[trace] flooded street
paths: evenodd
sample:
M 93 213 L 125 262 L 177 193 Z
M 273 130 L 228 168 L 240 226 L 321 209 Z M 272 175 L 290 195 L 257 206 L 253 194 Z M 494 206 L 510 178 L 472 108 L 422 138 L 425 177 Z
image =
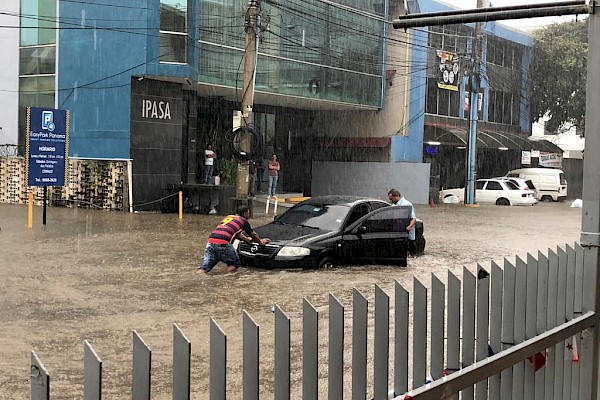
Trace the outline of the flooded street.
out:
M 35 207 L 33 229 L 27 229 L 27 206 L 0 204 L 0 372 L 0 399 L 24 399 L 29 397 L 29 370 L 30 350 L 35 351 L 51 374 L 51 398 L 56 399 L 82 398 L 83 366 L 83 341 L 87 339 L 103 362 L 103 397 L 111 399 L 131 398 L 132 331 L 136 330 L 153 351 L 152 399 L 171 399 L 171 375 L 173 323 L 177 324 L 192 343 L 192 399 L 208 399 L 209 316 L 228 334 L 228 393 L 231 398 L 241 398 L 241 340 L 242 310 L 247 310 L 260 326 L 263 394 L 272 392 L 272 361 L 273 317 L 271 306 L 277 303 L 292 320 L 292 366 L 292 398 L 299 398 L 301 385 L 300 354 L 302 299 L 306 298 L 326 317 L 330 292 L 347 307 L 346 326 L 351 323 L 352 288 L 358 288 L 371 302 L 375 283 L 392 296 L 395 280 L 411 292 L 413 276 L 429 287 L 431 272 L 445 281 L 448 269 L 460 277 L 464 266 L 474 271 L 478 262 L 486 269 L 492 259 L 500 263 L 504 257 L 524 256 L 578 241 L 581 227 L 581 210 L 566 203 L 541 203 L 532 207 L 483 206 L 475 208 L 447 205 L 434 207 L 416 206 L 417 216 L 424 221 L 427 244 L 424 256 L 410 260 L 407 269 L 388 266 L 339 267 L 329 271 L 273 270 L 242 269 L 234 275 L 225 275 L 223 264 L 217 265 L 210 276 L 199 277 L 194 274 L 209 234 L 222 217 L 185 214 L 182 222 L 174 214 L 136 214 L 65 208 L 48 208 L 48 225 L 41 227 L 41 207 Z M 321 343 L 322 369 L 321 378 L 326 379 L 326 335 Z M 251 225 L 256 226 L 266 223 L 271 217 L 256 213 Z M 328 328 L 324 318 L 321 329 Z

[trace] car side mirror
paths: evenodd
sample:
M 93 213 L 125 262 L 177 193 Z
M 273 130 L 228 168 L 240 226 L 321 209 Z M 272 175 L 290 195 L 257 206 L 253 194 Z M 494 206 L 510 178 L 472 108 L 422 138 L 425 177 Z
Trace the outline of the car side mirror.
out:
M 367 227 L 363 225 L 361 225 L 360 227 L 359 225 L 357 232 L 359 235 L 362 234 L 367 233 L 368 231 Z

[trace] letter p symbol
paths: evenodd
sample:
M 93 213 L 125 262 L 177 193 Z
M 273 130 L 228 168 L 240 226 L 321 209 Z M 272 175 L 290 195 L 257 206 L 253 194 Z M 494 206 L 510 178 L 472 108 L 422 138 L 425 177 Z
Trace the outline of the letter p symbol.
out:
M 53 112 L 51 111 L 42 111 L 42 129 L 48 129 L 51 125 L 53 121 Z

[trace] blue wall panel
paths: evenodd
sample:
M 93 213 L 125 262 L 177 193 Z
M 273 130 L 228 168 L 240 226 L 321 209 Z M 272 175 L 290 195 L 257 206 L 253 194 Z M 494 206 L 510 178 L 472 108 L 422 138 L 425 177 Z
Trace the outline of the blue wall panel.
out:
M 145 74 L 147 41 L 150 36 L 148 28 L 147 2 L 139 0 L 120 0 L 109 3 L 59 2 L 59 11 L 61 26 L 59 38 L 58 99 L 58 107 L 71 110 L 71 125 L 70 156 L 85 158 L 128 159 L 130 155 L 130 76 Z M 158 41 L 156 33 L 153 40 Z

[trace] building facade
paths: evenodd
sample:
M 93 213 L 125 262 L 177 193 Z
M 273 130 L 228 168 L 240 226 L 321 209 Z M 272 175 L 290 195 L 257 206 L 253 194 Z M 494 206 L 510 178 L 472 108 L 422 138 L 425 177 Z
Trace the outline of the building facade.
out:
M 9 7 L 19 18 L 19 26 L 7 40 L 9 49 L 0 77 L 3 87 L 15 89 L 0 93 L 0 103 L 13 106 L 1 109 L 8 127 L 1 130 L 2 142 L 25 144 L 25 107 L 50 107 L 71 110 L 70 159 L 126 163 L 130 201 L 140 210 L 158 209 L 151 202 L 164 196 L 170 185 L 200 183 L 203 150 L 210 142 L 217 150 L 217 171 L 226 167 L 222 160 L 236 161 L 236 137 L 234 126 L 244 88 L 243 56 L 248 49 L 246 42 L 248 0 L 116 0 L 109 3 L 53 0 L 8 0 Z M 467 124 L 464 102 L 468 80 L 465 75 L 471 55 L 473 26 L 433 27 L 429 29 L 393 30 L 389 21 L 407 12 L 425 12 L 449 9 L 445 4 L 429 0 L 402 2 L 398 0 L 289 0 L 285 2 L 259 1 L 258 47 L 254 77 L 252 158 L 266 159 L 277 153 L 282 164 L 280 190 L 308 195 L 327 194 L 331 188 L 351 194 L 361 185 L 343 166 L 343 162 L 364 163 L 365 170 L 384 171 L 383 164 L 398 168 L 403 182 L 392 182 L 377 173 L 369 184 L 374 196 L 385 196 L 389 187 L 399 187 L 415 203 L 428 203 L 428 193 L 444 180 L 460 181 L 464 150 L 460 149 Z M 499 139 L 514 153 L 517 139 L 526 140 L 531 125 L 528 115 L 526 71 L 531 55 L 531 40 L 527 35 L 490 22 L 485 27 L 480 140 L 495 151 L 489 157 L 508 158 L 495 147 Z M 442 54 L 447 66 L 457 64 L 452 83 L 440 84 Z M 319 169 L 319 185 L 312 180 L 315 162 Z M 429 164 L 435 178 L 430 182 Z
M 528 152 L 536 157 L 540 151 L 561 152 L 559 148 L 550 143 L 530 140 L 532 123 L 530 119 L 528 70 L 532 55 L 533 38 L 526 33 L 491 20 L 481 26 L 480 51 L 476 53 L 475 37 L 476 31 L 475 24 L 450 25 L 413 29 L 413 43 L 410 100 L 410 128 L 413 137 L 421 138 L 423 146 L 423 160 L 431 164 L 431 187 L 433 196 L 437 198 L 436 190 L 443 187 L 464 187 L 466 170 L 466 151 L 468 144 L 470 106 L 477 106 L 477 176 L 483 178 L 502 176 L 510 170 L 521 166 L 523 152 Z M 438 12 L 452 10 L 451 6 L 440 1 L 420 0 L 408 0 L 409 13 Z M 479 99 L 477 105 L 469 105 L 472 78 L 479 83 L 477 90 Z

